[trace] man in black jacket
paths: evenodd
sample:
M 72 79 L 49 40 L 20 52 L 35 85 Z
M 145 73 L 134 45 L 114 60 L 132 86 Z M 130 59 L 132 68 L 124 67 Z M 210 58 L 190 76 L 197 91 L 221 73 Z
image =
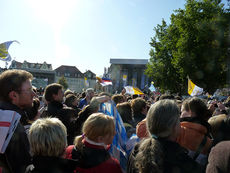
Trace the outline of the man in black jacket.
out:
M 78 112 L 72 108 L 66 106 L 62 104 L 64 96 L 63 87 L 63 86 L 57 83 L 51 83 L 53 84 L 49 84 L 45 89 L 44 96 L 48 104 L 46 110 L 45 109 L 41 115 L 41 117 L 55 117 L 62 121 L 62 123 L 66 126 L 67 130 L 67 134 L 68 134 L 67 138 L 68 140 L 68 144 L 72 144 L 75 136 L 76 125 L 76 119 L 78 115 Z
M 32 106 L 33 98 L 36 95 L 33 90 L 31 83 L 32 78 L 33 78 L 32 74 L 26 71 L 22 70 L 8 70 L 3 72 L 0 76 L 0 110 L 8 110 L 15 111 L 21 115 L 21 120 L 26 119 L 26 115 L 23 109 L 27 108 Z M 6 149 L 5 153 L 0 154 L 0 165 L 3 169 L 2 173 L 24 173 L 27 165 L 31 163 L 31 157 L 29 153 L 29 142 L 23 126 L 20 121 Z

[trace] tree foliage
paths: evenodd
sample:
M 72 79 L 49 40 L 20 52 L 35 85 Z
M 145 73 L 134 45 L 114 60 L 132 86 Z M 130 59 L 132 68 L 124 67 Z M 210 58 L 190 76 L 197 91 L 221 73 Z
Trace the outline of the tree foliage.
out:
M 222 87 L 226 84 L 227 62 L 230 37 L 230 33 L 229 12 L 219 0 L 186 0 L 185 9 L 181 9 L 175 10 L 171 17 L 171 24 L 167 25 L 165 21 L 163 20 L 161 25 L 157 25 L 154 29 L 155 35 L 151 40 L 150 61 L 147 66 L 146 74 L 155 81 L 155 85 L 161 88 L 161 90 L 169 90 L 173 92 L 187 93 L 187 76 L 189 76 L 195 84 L 203 88 L 207 91 L 212 92 L 217 88 Z
M 66 78 L 63 76 L 62 75 L 60 79 L 59 77 L 58 83 L 62 85 L 66 91 L 67 87 L 68 89 L 68 84 Z

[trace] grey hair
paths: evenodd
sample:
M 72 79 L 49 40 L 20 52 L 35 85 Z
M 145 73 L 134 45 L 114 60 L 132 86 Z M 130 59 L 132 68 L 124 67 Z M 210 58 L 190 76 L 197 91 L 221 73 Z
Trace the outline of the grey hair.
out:
M 138 170 L 138 172 L 142 173 L 146 172 L 153 173 L 160 173 L 164 172 L 164 160 L 165 154 L 161 144 L 156 138 L 167 138 L 171 136 L 174 132 L 174 129 L 178 122 L 179 116 L 179 109 L 175 101 L 166 99 L 165 100 L 161 100 L 152 105 L 149 110 L 147 116 L 147 128 L 149 133 L 149 137 L 143 140 L 140 144 L 138 152 L 135 159 L 135 166 Z
M 176 103 L 176 102 L 172 100 L 167 99 L 165 100 L 161 100 L 152 105 L 149 110 L 147 116 L 147 128 L 150 135 L 148 136 L 150 136 L 153 134 L 161 138 L 166 138 L 170 136 L 173 132 L 174 128 L 176 125 L 178 121 L 179 117 L 179 112 L 180 114 L 179 108 Z
M 86 88 L 86 93 L 87 95 L 91 93 L 92 92 L 94 92 L 94 89 L 92 88 L 88 88 L 87 90 Z

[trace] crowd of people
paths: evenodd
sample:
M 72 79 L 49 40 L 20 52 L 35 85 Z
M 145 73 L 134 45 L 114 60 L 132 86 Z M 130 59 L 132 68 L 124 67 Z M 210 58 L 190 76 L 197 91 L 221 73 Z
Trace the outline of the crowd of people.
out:
M 229 116 L 230 96 L 225 100 L 205 99 L 194 97 L 189 97 L 185 99 L 178 95 L 166 94 L 159 96 L 153 94 L 137 95 L 127 95 L 124 90 L 119 94 L 112 94 L 104 92 L 96 93 L 92 87 L 80 93 L 69 90 L 64 91 L 63 86 L 57 83 L 48 84 L 44 90 L 37 90 L 31 85 L 32 74 L 23 70 L 6 70 L 0 74 L 0 110 L 14 111 L 21 115 L 20 121 L 17 126 L 4 153 L 0 153 L 0 173 L 93 173 L 97 172 L 128 173 L 186 173 L 193 172 L 221 173 L 230 172 L 230 120 Z M 115 143 L 119 143 L 119 139 L 124 145 L 118 147 L 125 159 L 121 159 L 110 150 Z M 109 112 L 102 111 L 102 104 L 110 103 L 115 108 Z M 125 137 L 120 139 L 117 128 L 125 128 Z M 122 120 L 117 122 L 117 116 Z

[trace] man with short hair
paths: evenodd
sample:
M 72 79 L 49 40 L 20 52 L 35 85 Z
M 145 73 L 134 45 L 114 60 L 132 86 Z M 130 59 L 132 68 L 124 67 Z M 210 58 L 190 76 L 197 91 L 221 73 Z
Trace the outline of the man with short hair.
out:
M 91 100 L 94 96 L 94 89 L 92 88 L 88 88 L 86 91 L 86 97 L 80 100 L 79 107 L 81 109 L 82 109 L 89 104 Z
M 55 117 L 61 120 L 64 125 L 66 126 L 68 135 L 67 137 L 68 139 L 68 144 L 72 144 L 73 140 L 75 136 L 75 132 L 74 129 L 76 125 L 74 124 L 75 122 L 74 120 L 76 119 L 78 115 L 78 111 L 74 110 L 73 108 L 67 107 L 63 105 L 63 101 L 64 95 L 63 86 L 57 83 L 51 83 L 53 84 L 49 84 L 45 89 L 44 96 L 48 104 L 46 109 L 45 109 L 41 115 L 41 117 Z
M 33 99 L 36 95 L 33 90 L 31 83 L 32 78 L 33 78 L 32 74 L 26 71 L 22 70 L 5 70 L 0 76 L 0 109 L 3 110 L 15 111 L 21 115 L 21 118 L 13 135 L 8 145 L 4 154 L 0 154 L 0 165 L 3 169 L 3 173 L 9 172 L 18 173 L 24 173 L 27 165 L 31 163 L 31 157 L 29 153 L 29 142 L 24 128 L 21 123 L 23 119 L 26 119 L 26 115 L 24 111 L 25 108 L 32 107 Z

